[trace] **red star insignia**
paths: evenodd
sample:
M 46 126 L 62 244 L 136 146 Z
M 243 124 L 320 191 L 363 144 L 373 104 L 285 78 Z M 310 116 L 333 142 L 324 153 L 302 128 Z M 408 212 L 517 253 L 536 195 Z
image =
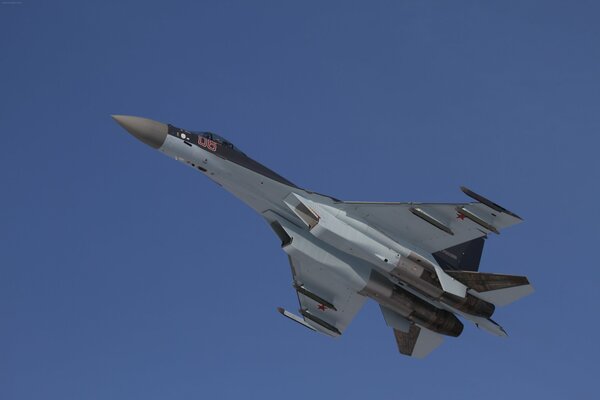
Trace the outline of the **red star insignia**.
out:
M 328 308 L 325 305 L 321 304 L 319 304 L 318 307 L 319 310 L 324 311 Z
M 464 220 L 465 216 L 465 215 L 461 213 L 457 213 L 457 219 Z

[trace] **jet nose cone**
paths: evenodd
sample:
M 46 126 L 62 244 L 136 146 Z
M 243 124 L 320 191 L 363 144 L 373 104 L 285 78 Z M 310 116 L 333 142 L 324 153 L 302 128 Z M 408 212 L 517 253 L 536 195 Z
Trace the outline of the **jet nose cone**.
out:
M 168 125 L 150 119 L 132 116 L 120 115 L 112 115 L 112 117 L 115 121 L 136 138 L 150 146 L 156 149 L 160 148 L 163 144 L 167 136 L 168 130 Z

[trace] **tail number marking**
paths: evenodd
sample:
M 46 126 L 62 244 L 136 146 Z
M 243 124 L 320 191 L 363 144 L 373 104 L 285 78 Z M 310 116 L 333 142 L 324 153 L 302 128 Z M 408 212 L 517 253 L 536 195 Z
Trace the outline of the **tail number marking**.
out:
M 211 151 L 215 152 L 217 149 L 217 142 L 214 141 L 202 136 L 198 136 L 198 144 L 202 147 L 206 148 Z

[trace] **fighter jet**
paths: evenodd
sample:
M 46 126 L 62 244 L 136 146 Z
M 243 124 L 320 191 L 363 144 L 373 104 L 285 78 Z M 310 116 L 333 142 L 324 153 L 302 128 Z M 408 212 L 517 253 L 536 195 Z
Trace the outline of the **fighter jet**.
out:
M 313 331 L 336 337 L 342 334 L 368 298 L 379 304 L 385 322 L 393 331 L 400 353 L 422 359 L 442 343 L 444 336 L 458 337 L 463 330 L 462 318 L 497 336 L 507 336 L 505 330 L 491 318 L 497 306 L 504 306 L 534 291 L 526 277 L 478 272 L 485 240 L 491 233 L 496 234 L 502 229 L 521 222 L 521 218 L 503 207 L 464 187 L 462 191 L 475 201 L 462 203 L 368 202 L 344 201 L 301 188 L 248 156 L 226 139 L 212 132 L 192 131 L 144 118 L 114 114 L 113 119 L 132 135 L 149 146 L 199 171 L 231 193 L 261 215 L 278 237 L 291 265 L 292 284 L 299 301 L 299 316 L 282 308 L 277 309 L 284 316 Z

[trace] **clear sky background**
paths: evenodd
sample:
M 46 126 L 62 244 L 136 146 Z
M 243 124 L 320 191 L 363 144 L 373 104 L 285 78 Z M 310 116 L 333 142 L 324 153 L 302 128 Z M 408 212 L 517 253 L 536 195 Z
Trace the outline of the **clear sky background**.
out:
M 20 4 L 0 4 L 0 399 L 39 399 L 346 398 L 451 399 L 588 398 L 597 393 L 599 346 L 598 292 L 600 95 L 600 7 L 597 1 L 390 1 L 386 2 L 276 1 L 24 1 Z M 449 339 L 425 361 L 401 357 L 376 305 L 369 302 L 342 337 L 336 340 L 310 332 L 276 314 L 276 306 L 297 309 L 288 262 L 275 236 L 259 216 L 197 172 L 160 154 L 132 138 L 108 116 L 115 113 L 145 116 L 194 130 L 212 130 L 226 137 L 251 156 L 301 186 L 347 200 L 394 201 L 466 201 L 458 186 L 465 185 L 525 217 L 525 222 L 487 240 L 481 271 L 528 275 L 537 293 L 495 313 L 511 337 L 502 340 L 467 324 L 460 339 Z

